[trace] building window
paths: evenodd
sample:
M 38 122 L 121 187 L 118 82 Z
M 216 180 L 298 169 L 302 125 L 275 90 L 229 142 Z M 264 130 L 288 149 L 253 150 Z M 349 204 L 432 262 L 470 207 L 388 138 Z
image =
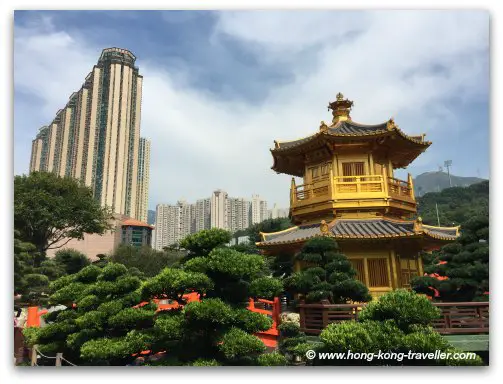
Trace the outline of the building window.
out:
M 314 179 L 319 177 L 319 167 L 315 167 L 311 168 L 311 178 Z

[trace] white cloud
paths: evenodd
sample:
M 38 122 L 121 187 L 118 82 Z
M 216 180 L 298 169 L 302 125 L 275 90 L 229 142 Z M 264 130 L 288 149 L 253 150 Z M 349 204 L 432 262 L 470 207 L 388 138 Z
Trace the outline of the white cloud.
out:
M 270 169 L 272 158 L 269 151 L 274 139 L 290 140 L 316 132 L 320 120 L 331 121 L 325 105 L 340 91 L 355 101 L 354 120 L 366 123 L 379 123 L 394 115 L 400 127 L 411 134 L 443 129 L 448 134 L 455 134 L 465 129 L 460 118 L 449 109 L 447 101 L 455 96 L 470 100 L 487 97 L 488 81 L 489 13 L 466 11 L 408 12 L 384 11 L 363 13 L 303 12 L 221 12 L 219 22 L 212 39 L 230 36 L 260 52 L 264 61 L 286 65 L 295 76 L 292 82 L 269 90 L 267 98 L 258 105 L 247 104 L 243 101 L 221 100 L 215 95 L 176 81 L 174 75 L 190 76 L 190 73 L 169 73 L 153 58 L 139 58 L 140 71 L 144 76 L 142 123 L 142 135 L 152 139 L 151 177 L 150 196 L 151 204 L 172 203 L 182 196 L 190 201 L 207 196 L 216 188 L 226 189 L 232 196 L 249 196 L 253 193 L 260 193 L 272 203 L 288 206 L 289 176 L 276 174 Z M 78 89 L 95 62 L 101 49 L 65 32 L 31 27 L 16 30 L 15 43 L 16 71 L 14 85 L 43 99 L 47 118 L 46 124 L 64 104 L 70 93 Z M 428 150 L 415 164 L 435 169 L 439 154 Z M 317 64 L 307 67 L 298 57 L 314 46 Z M 30 142 L 21 160 L 16 153 L 16 172 L 24 172 L 28 161 Z M 36 127 L 21 127 L 15 129 L 30 129 L 35 136 Z

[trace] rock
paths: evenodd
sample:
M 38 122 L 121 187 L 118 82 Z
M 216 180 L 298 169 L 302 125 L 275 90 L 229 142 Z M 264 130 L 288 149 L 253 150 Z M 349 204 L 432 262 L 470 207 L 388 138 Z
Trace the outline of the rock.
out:
M 296 323 L 300 325 L 300 316 L 298 313 L 292 312 L 284 312 L 280 314 L 280 318 L 282 323 L 287 322 L 291 322 Z

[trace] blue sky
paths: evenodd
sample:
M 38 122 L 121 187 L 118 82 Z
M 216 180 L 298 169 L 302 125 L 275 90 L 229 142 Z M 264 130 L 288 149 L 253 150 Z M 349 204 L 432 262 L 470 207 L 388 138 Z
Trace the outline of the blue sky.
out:
M 408 134 L 425 134 L 434 144 L 407 169 L 414 175 L 435 169 L 447 159 L 453 160 L 452 173 L 457 175 L 489 177 L 489 13 L 481 11 L 244 11 L 237 12 L 183 11 L 59 11 L 55 12 L 17 11 L 15 15 L 14 48 L 14 170 L 16 174 L 27 173 L 32 140 L 41 126 L 49 123 L 58 109 L 63 107 L 72 92 L 78 90 L 103 48 L 114 46 L 130 49 L 137 57 L 137 63 L 144 78 L 142 121 L 142 135 L 152 140 L 150 209 L 159 203 L 174 203 L 183 197 L 189 201 L 208 196 L 217 188 L 225 189 L 231 196 L 251 197 L 253 192 L 282 207 L 288 207 L 290 176 L 276 174 L 270 169 L 272 158 L 269 152 L 274 140 L 292 140 L 316 132 L 321 120 L 331 121 L 326 106 L 340 90 L 355 103 L 352 114 L 354 121 L 371 124 L 383 122 L 393 116 L 397 124 Z

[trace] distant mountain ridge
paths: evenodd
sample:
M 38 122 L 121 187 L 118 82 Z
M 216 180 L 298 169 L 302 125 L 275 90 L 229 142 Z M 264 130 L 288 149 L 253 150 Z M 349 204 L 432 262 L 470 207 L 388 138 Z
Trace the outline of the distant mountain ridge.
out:
M 451 186 L 449 182 L 449 175 L 445 172 L 436 171 L 432 172 L 426 172 L 419 175 L 414 179 L 414 188 L 416 196 L 422 196 L 426 193 L 431 192 L 439 192 Z M 467 187 L 473 184 L 487 180 L 476 177 L 468 177 L 456 176 L 451 174 L 450 176 L 452 187 L 458 186 L 459 187 Z

